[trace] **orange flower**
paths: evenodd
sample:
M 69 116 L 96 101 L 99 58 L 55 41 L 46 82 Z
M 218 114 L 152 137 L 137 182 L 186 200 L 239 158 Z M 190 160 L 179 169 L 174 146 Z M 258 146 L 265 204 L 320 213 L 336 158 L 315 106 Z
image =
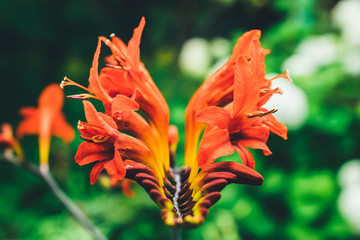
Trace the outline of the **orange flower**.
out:
M 253 168 L 254 162 L 251 153 L 244 147 L 257 148 L 263 149 L 267 154 L 270 153 L 265 144 L 268 138 L 269 131 L 276 133 L 286 139 L 287 128 L 281 123 L 276 120 L 272 115 L 276 110 L 268 111 L 260 107 L 275 93 L 282 93 L 277 89 L 271 89 L 271 81 L 279 77 L 283 77 L 288 78 L 286 72 L 275 78 L 269 80 L 265 78 L 264 63 L 264 57 L 270 52 L 262 48 L 259 41 L 261 33 L 259 30 L 252 30 L 244 34 L 238 41 L 229 60 L 219 69 L 206 80 L 192 98 L 189 103 L 186 110 L 186 133 L 185 156 L 185 164 L 193 169 L 190 177 L 191 181 L 195 176 L 201 164 L 208 161 L 213 162 L 217 157 L 229 155 L 235 150 L 239 153 L 243 162 Z M 208 152 L 213 152 L 207 145 L 217 146 L 217 140 L 222 148 L 222 150 L 218 149 L 212 153 L 217 153 L 209 159 L 203 155 L 203 151 Z M 203 143 L 199 148 L 200 152 L 196 152 L 200 136 L 205 126 L 205 122 L 209 123 L 203 138 Z M 230 142 L 234 143 L 240 140 L 239 144 L 230 144 Z M 216 140 L 211 134 L 220 138 Z M 244 135 L 242 141 L 239 135 Z M 253 145 L 256 138 L 257 144 Z M 220 106 L 227 106 L 221 109 Z M 199 158 L 201 163 L 198 165 Z M 241 134 L 239 131 L 242 127 Z
M 23 158 L 22 150 L 17 140 L 17 139 L 14 138 L 12 129 L 11 125 L 5 123 L 1 125 L 0 142 L 0 149 L 4 149 L 5 150 L 4 154 L 10 157 L 12 155 L 13 149 L 15 152 L 19 160 L 22 160 Z
M 5 123 L 1 125 L 1 130 L 2 130 L 0 134 L 0 149 L 11 149 L 13 148 L 15 139 L 13 137 L 12 128 L 9 124 Z
M 162 95 L 154 83 L 144 66 L 140 61 L 140 40 L 146 19 L 142 18 L 138 28 L 134 29 L 134 34 L 127 46 L 118 38 L 112 33 L 111 40 L 104 37 L 99 37 L 98 43 L 90 73 L 88 88 L 83 87 L 67 78 L 61 83 L 61 87 L 72 85 L 85 89 L 89 93 L 69 96 L 73 98 L 82 99 L 95 98 L 101 100 L 105 108 L 105 113 L 112 117 L 118 126 L 119 130 L 125 131 L 134 135 L 142 139 L 152 151 L 156 159 L 157 167 L 162 177 L 166 176 L 164 172 L 169 169 L 169 151 L 168 140 L 169 110 L 166 102 Z M 107 66 L 98 73 L 98 61 L 102 41 L 112 50 L 112 55 L 106 58 Z M 146 120 L 138 113 L 134 110 L 138 110 L 146 115 Z
M 98 43 L 90 73 L 88 88 L 79 85 L 66 77 L 61 84 L 62 87 L 70 85 L 77 86 L 88 92 L 68 97 L 81 100 L 93 98 L 102 101 L 105 110 L 103 114 L 97 111 L 89 101 L 84 102 L 87 123 L 79 122 L 78 128 L 85 142 L 80 144 L 75 160 L 81 165 L 97 162 L 90 173 L 90 182 L 94 184 L 100 172 L 105 168 L 114 184 L 123 179 L 134 180 L 145 189 L 149 195 L 160 208 L 165 223 L 170 226 L 190 225 L 194 226 L 202 223 L 208 213 L 208 209 L 220 199 L 220 191 L 228 184 L 233 183 L 253 185 L 262 185 L 263 177 L 254 170 L 255 164 L 254 158 L 248 149 L 261 149 L 267 155 L 272 153 L 266 145 L 270 131 L 275 133 L 286 139 L 287 128 L 271 115 L 277 110 L 267 110 L 262 107 L 273 94 L 282 92 L 278 89 L 271 89 L 271 80 L 265 79 L 264 59 L 268 51 L 262 48 L 259 41 L 260 31 L 256 30 L 245 33 L 239 40 L 228 62 L 206 80 L 190 101 L 186 111 L 185 167 L 178 169 L 175 164 L 176 148 L 178 141 L 178 132 L 176 126 L 169 126 L 169 111 L 166 102 L 140 60 L 139 44 L 145 21 L 143 17 L 127 45 L 112 34 L 110 39 L 99 37 Z M 111 55 L 106 58 L 107 65 L 98 73 L 98 62 L 102 42 L 111 49 Z M 243 164 L 236 162 L 214 162 L 217 158 L 231 154 L 237 151 Z M 286 72 L 277 77 L 287 77 Z
M 61 109 L 64 101 L 63 93 L 57 84 L 52 84 L 44 89 L 39 98 L 38 108 L 30 107 L 25 107 L 20 110 L 20 114 L 25 118 L 18 127 L 17 134 L 20 138 L 27 134 L 39 134 L 40 163 L 41 170 L 48 171 L 48 157 L 49 153 L 51 136 L 54 135 L 62 139 L 66 142 L 71 142 L 74 137 L 74 130 L 66 121 Z
M 235 67 L 234 94 L 234 99 L 232 103 L 223 108 L 213 106 L 206 108 L 198 113 L 197 120 L 209 123 L 197 154 L 197 161 L 200 168 L 210 164 L 218 158 L 224 156 L 232 154 L 235 149 L 239 154 L 244 164 L 254 170 L 255 163 L 251 153 L 245 147 L 256 149 L 262 149 L 266 155 L 272 154 L 266 145 L 269 134 L 269 130 L 267 126 L 262 123 L 262 116 L 275 112 L 273 111 L 260 112 L 258 107 L 260 87 L 253 72 L 254 68 L 251 66 L 251 62 L 247 61 L 244 57 L 239 57 Z M 217 148 L 214 152 L 207 148 Z M 212 152 L 210 157 L 208 152 Z M 248 79 L 244 82 L 242 79 Z
M 97 112 L 93 105 L 89 101 L 84 101 L 85 112 L 87 123 L 81 122 L 78 123 L 78 130 L 82 133 L 81 138 L 85 140 L 85 142 L 81 143 L 75 156 L 75 160 L 79 165 L 83 165 L 98 161 L 92 170 L 90 176 L 91 184 L 95 183 L 100 172 L 104 169 L 116 180 L 121 180 L 125 177 L 126 171 L 123 159 L 129 159 L 136 160 L 152 168 L 157 172 L 157 168 L 151 152 L 148 148 L 142 141 L 138 139 L 123 133 L 117 130 L 117 126 L 114 120 L 110 116 Z

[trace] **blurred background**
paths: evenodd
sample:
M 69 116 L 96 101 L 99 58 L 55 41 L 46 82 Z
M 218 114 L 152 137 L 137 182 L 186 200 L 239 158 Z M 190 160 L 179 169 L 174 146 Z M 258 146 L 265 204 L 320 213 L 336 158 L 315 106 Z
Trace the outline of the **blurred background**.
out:
M 270 78 L 288 69 L 293 80 L 291 84 L 280 79 L 273 83 L 283 88 L 284 94 L 271 100 L 267 106 L 279 109 L 277 117 L 289 127 L 288 141 L 274 135 L 270 136 L 268 144 L 273 154 L 265 158 L 260 152 L 255 151 L 256 168 L 265 178 L 264 184 L 259 187 L 229 185 L 222 193 L 222 199 L 212 208 L 204 224 L 196 229 L 182 231 L 184 239 L 308 239 L 360 239 L 360 77 L 360 0 L 273 0 L 234 0 L 162 1 L 78 0 L 74 1 L 16 0 L 0 0 L 0 67 L 1 71 L 0 122 L 8 122 L 15 128 L 21 120 L 19 109 L 24 106 L 37 106 L 38 95 L 49 83 L 60 83 L 65 75 L 71 79 L 86 86 L 90 67 L 97 42 L 97 36 L 115 33 L 127 43 L 143 15 L 147 21 L 141 42 L 141 59 L 170 105 L 171 123 L 178 125 L 181 138 L 177 155 L 179 166 L 183 163 L 184 127 L 184 111 L 191 96 L 206 78 L 228 58 L 238 37 L 250 29 L 262 29 L 262 47 L 272 50 L 266 59 L 266 72 Z M 72 159 L 81 140 L 78 136 L 70 146 L 53 137 L 51 155 L 51 171 L 63 189 L 110 239 L 169 239 L 170 231 L 162 222 L 159 210 L 142 189 L 136 183 L 132 186 L 137 195 L 133 198 L 125 197 L 120 189 L 111 189 L 105 175 L 92 187 L 89 182 L 90 166 L 80 167 Z M 0 162 L 0 239 L 91 239 L 87 233 L 68 213 L 43 182 L 35 176 L 4 162 Z M 85 120 L 81 102 L 67 99 L 64 108 L 68 121 L 75 127 L 78 120 Z M 22 141 L 26 156 L 34 163 L 38 163 L 37 136 L 26 136 Z M 79 93 L 78 89 L 68 87 L 66 94 Z M 103 47 L 102 57 L 109 54 Z M 230 156 L 227 160 L 234 160 L 237 156 Z

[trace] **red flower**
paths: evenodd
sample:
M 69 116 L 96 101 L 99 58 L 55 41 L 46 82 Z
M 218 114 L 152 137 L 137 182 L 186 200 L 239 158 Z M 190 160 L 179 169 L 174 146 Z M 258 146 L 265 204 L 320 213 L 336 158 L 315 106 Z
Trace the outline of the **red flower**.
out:
M 128 45 L 112 34 L 110 39 L 100 36 L 90 72 L 88 88 L 81 86 L 66 77 L 60 86 L 75 85 L 88 92 L 69 97 L 79 99 L 95 98 L 101 101 L 105 109 L 104 113 L 98 113 L 90 102 L 84 101 L 86 119 L 87 123 L 79 122 L 78 127 L 84 141 L 79 147 L 75 160 L 81 165 L 96 162 L 90 174 L 91 184 L 95 183 L 100 172 L 105 168 L 114 183 L 124 179 L 133 180 L 140 184 L 162 210 L 162 215 L 166 224 L 172 226 L 201 224 L 204 220 L 210 207 L 220 199 L 220 191 L 229 183 L 261 185 L 263 181 L 262 176 L 254 170 L 255 164 L 254 158 L 248 149 L 262 149 L 265 155 L 272 154 L 266 144 L 271 131 L 286 139 L 287 128 L 271 115 L 277 110 L 267 110 L 262 107 L 274 93 L 281 93 L 279 89 L 271 89 L 271 80 L 265 79 L 264 59 L 268 51 L 262 48 L 259 41 L 260 31 L 254 30 L 246 33 L 240 38 L 228 62 L 206 80 L 190 101 L 186 111 L 185 167 L 178 169 L 175 164 L 176 147 L 178 142 L 178 134 L 176 126 L 169 126 L 169 111 L 166 102 L 140 60 L 139 44 L 145 21 L 143 17 Z M 111 49 L 111 55 L 106 58 L 107 65 L 98 73 L 98 61 L 102 42 Z M 214 162 L 217 158 L 232 154 L 235 150 L 243 163 L 233 162 Z M 287 77 L 286 72 L 278 77 Z
M 20 124 L 17 129 L 17 134 L 20 138 L 27 134 L 39 134 L 40 164 L 40 165 L 43 170 L 48 170 L 48 157 L 49 153 L 51 136 L 54 135 L 62 139 L 66 142 L 71 142 L 74 137 L 74 130 L 66 121 L 61 109 L 64 101 L 63 93 L 57 84 L 52 84 L 45 88 L 39 98 L 39 108 L 29 107 L 25 107 L 20 110 L 20 114 L 25 118 Z

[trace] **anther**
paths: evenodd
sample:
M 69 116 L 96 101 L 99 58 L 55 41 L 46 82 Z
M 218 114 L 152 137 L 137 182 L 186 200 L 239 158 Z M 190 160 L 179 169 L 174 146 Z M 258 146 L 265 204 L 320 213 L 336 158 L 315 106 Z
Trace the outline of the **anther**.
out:
M 84 93 L 84 94 L 71 95 L 65 96 L 70 99 L 85 100 L 92 98 L 95 98 L 95 96 L 92 96 L 94 95 Z
M 272 81 L 279 78 L 283 78 L 289 80 L 287 81 L 292 82 L 292 80 L 289 75 L 289 71 L 287 70 L 284 71 L 284 72 L 268 80 L 271 81 Z
M 59 85 L 62 90 L 64 87 L 65 80 L 67 79 L 66 75 L 62 81 L 61 81 L 60 85 Z
M 126 69 L 121 63 L 121 61 L 125 62 L 127 61 L 123 58 L 119 58 L 117 55 L 115 58 L 115 59 L 117 63 L 122 69 L 126 71 Z
M 110 136 L 107 136 L 97 135 L 92 137 L 94 143 L 104 143 L 109 141 L 110 140 Z
M 126 70 L 123 66 L 119 64 L 119 66 L 114 65 L 110 64 L 105 64 L 106 66 L 111 68 L 118 69 L 126 71 Z
M 278 111 L 277 109 L 273 109 L 267 112 L 263 112 L 256 114 L 248 116 L 247 118 L 250 118 L 261 117 L 265 116 L 269 114 L 272 114 Z
M 90 92 L 89 89 L 73 81 L 65 76 L 61 83 L 60 82 L 60 86 L 62 89 L 67 86 L 72 86 L 70 85 L 78 87 L 88 92 Z M 85 97 L 85 94 L 79 94 L 80 96 L 84 95 Z M 91 97 L 93 96 L 89 94 L 90 98 Z
M 110 136 L 94 135 L 96 136 L 90 137 L 85 137 L 87 136 L 80 135 L 80 138 L 86 141 L 96 143 L 104 143 L 109 141 L 110 140 Z
M 80 130 L 84 129 L 84 124 L 79 120 L 77 124 L 77 128 Z

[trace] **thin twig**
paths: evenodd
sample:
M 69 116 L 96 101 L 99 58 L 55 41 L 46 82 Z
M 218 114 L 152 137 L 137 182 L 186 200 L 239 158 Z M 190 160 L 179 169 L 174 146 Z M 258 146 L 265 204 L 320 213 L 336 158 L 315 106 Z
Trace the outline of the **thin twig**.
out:
M 27 161 L 21 160 L 13 156 L 13 157 L 4 156 L 0 156 L 1 157 L 0 159 L 1 161 L 5 161 L 9 162 L 14 165 L 32 173 L 37 176 L 41 178 L 43 178 L 41 173 L 39 167 L 34 164 L 31 163 Z
M 47 172 L 42 173 L 43 178 L 54 193 L 63 204 L 74 217 L 88 230 L 95 239 L 100 240 L 105 240 L 107 239 L 92 223 L 86 216 L 71 199 L 68 198 L 65 194 L 59 187 L 49 172 L 50 171 L 45 171 Z
M 38 166 L 27 161 L 21 161 L 15 157 L 1 156 L 0 160 L 4 160 L 13 164 L 19 167 L 36 175 L 44 180 L 56 196 L 74 217 L 85 229 L 87 229 L 94 239 L 99 240 L 108 240 L 93 224 L 80 209 L 71 199 L 66 196 L 66 195 L 60 188 L 51 175 L 49 171 L 40 171 L 40 168 Z

